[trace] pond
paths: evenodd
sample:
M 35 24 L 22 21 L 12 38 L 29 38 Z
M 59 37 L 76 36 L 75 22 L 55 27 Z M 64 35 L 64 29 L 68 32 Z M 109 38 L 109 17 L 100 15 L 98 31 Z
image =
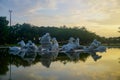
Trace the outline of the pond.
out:
M 48 57 L 44 58 L 37 56 L 33 59 L 34 58 L 26 58 L 24 59 L 17 56 L 9 55 L 6 50 L 6 52 L 0 52 L 0 80 L 120 80 L 120 48 L 108 48 L 106 52 L 102 53 L 96 53 L 102 56 L 99 60 L 95 61 L 94 60 L 89 54 L 80 54 L 79 59 L 73 59 L 71 60 L 67 55 L 60 53 L 57 58 L 53 60 L 50 60 Z

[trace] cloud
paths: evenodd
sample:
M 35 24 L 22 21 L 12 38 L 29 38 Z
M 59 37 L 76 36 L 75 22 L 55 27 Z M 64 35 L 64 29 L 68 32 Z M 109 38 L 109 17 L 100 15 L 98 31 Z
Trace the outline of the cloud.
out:
M 1 13 L 0 11 L 0 16 L 7 15 L 8 17 L 9 13 L 8 10 L 11 9 L 13 10 L 12 17 L 14 24 L 17 23 L 25 23 L 23 22 L 29 23 L 40 26 L 42 25 L 59 26 L 63 25 L 72 26 L 99 26 L 104 25 L 104 27 L 112 25 L 120 25 L 119 20 L 120 22 L 120 0 L 0 0 L 0 7 Z
M 20 14 L 18 13 L 23 13 L 36 12 L 37 10 L 46 9 L 46 8 L 50 9 L 54 9 L 56 6 L 56 2 L 55 1 L 57 0 L 1 0 L 0 3 L 1 1 L 0 6 L 2 6 L 5 10 L 5 8 L 9 10 L 10 9 L 11 9 L 17 13 Z

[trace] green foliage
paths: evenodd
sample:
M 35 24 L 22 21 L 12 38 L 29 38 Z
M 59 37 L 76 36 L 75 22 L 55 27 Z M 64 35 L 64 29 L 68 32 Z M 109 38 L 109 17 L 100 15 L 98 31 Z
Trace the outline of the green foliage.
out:
M 77 27 L 71 28 L 63 27 L 65 26 L 58 28 L 60 27 L 51 27 L 47 26 L 49 27 L 45 27 L 43 26 L 39 27 L 25 23 L 24 24 L 20 25 L 22 24 L 17 24 L 12 26 L 12 27 L 9 28 L 10 32 L 9 36 L 11 37 L 9 39 L 10 43 L 14 43 L 19 41 L 22 40 L 26 40 L 24 41 L 31 40 L 35 42 L 35 43 L 39 43 L 39 37 L 43 36 L 45 33 L 51 33 L 49 34 L 53 37 L 56 37 L 57 39 L 61 44 L 66 43 L 67 43 L 67 40 L 71 37 L 80 38 L 81 45 L 82 44 L 84 44 L 92 42 L 92 40 L 96 38 L 96 39 L 100 39 L 102 37 L 100 37 L 94 33 L 93 33 L 89 31 L 84 27 L 79 28 Z
M 6 17 L 0 17 L 0 44 L 5 44 L 7 42 L 8 32 L 8 26 L 7 26 L 9 22 L 6 20 Z
M 94 39 L 96 39 L 102 42 L 103 43 L 120 43 L 120 39 L 119 37 L 113 38 L 109 38 L 101 37 L 90 31 L 89 31 L 84 27 L 76 27 L 70 28 L 69 26 L 69 28 L 64 25 L 65 26 L 60 27 L 56 27 L 52 26 L 52 27 L 49 26 L 45 27 L 47 26 L 42 26 L 40 27 L 25 23 L 23 24 L 16 24 L 10 27 L 6 26 L 8 25 L 8 20 L 7 22 L 6 17 L 0 17 L 0 44 L 6 44 L 4 43 L 11 44 L 16 44 L 18 41 L 23 40 L 26 42 L 29 40 L 31 40 L 36 43 L 39 44 L 39 37 L 43 36 L 46 33 L 51 33 L 49 34 L 53 37 L 57 37 L 56 38 L 59 42 L 60 44 L 64 44 L 68 42 L 68 40 L 70 37 L 79 38 L 80 40 L 80 44 L 87 44 L 91 43 Z

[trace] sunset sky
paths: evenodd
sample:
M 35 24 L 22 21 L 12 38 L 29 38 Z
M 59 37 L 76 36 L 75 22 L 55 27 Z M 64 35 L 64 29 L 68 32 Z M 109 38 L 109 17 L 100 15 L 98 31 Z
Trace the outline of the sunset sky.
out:
M 78 26 L 86 26 L 87 29 L 101 36 L 110 37 L 120 36 L 120 33 L 118 33 L 118 27 L 120 27 L 120 0 L 0 0 L 0 16 L 7 16 L 7 19 L 9 19 L 9 14 L 8 10 L 10 9 L 13 11 L 12 14 L 12 24 L 20 23 L 20 24 L 24 23 L 28 23 L 39 26 L 61 26 L 65 25 L 69 27 Z

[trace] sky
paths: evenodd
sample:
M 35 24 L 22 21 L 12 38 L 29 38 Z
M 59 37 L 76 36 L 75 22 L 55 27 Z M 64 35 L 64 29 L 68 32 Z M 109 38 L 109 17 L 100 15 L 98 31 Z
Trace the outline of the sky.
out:
M 9 10 L 12 10 L 12 24 L 21 23 L 19 24 L 25 23 L 29 23 L 38 26 L 57 26 L 57 27 L 65 25 L 69 27 L 80 26 L 84 26 L 90 31 L 94 32 L 99 35 L 105 37 L 119 37 L 120 35 L 118 27 L 120 27 L 120 0 L 0 0 L 0 16 L 6 16 L 9 21 Z

